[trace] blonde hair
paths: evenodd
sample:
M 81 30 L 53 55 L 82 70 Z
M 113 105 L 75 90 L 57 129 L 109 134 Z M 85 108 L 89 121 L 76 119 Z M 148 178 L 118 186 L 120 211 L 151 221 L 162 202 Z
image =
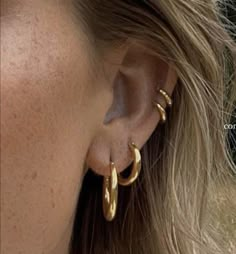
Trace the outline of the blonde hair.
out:
M 227 133 L 224 129 L 224 123 L 230 123 L 233 107 L 233 101 L 236 97 L 234 76 L 226 73 L 230 64 L 235 72 L 235 45 L 225 28 L 232 26 L 230 22 L 220 14 L 219 7 L 216 1 L 210 0 L 155 0 L 143 1 L 90 0 L 86 1 L 74 1 L 76 8 L 79 12 L 78 16 L 95 48 L 104 50 L 123 43 L 130 39 L 135 41 L 149 49 L 150 53 L 171 64 L 178 74 L 179 79 L 173 94 L 174 105 L 169 113 L 169 118 L 165 125 L 159 125 L 141 151 L 143 161 L 141 174 L 137 182 L 129 188 L 119 188 L 119 203 L 116 219 L 112 222 L 106 222 L 103 217 L 101 204 L 102 192 L 102 179 L 89 171 L 84 180 L 76 213 L 70 254 L 78 253 L 83 254 L 126 254 L 130 253 L 141 254 L 174 254 L 227 253 L 213 225 L 209 223 L 208 202 L 219 186 L 225 186 L 234 182 L 235 166 L 230 155 L 227 142 Z

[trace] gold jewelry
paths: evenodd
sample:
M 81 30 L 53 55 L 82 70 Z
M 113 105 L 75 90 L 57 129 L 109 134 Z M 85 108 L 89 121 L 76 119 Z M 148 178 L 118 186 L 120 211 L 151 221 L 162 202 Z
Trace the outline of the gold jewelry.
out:
M 156 102 L 153 102 L 153 103 L 158 110 L 160 114 L 161 118 L 161 121 L 164 122 L 165 122 L 167 118 L 166 116 L 166 112 L 163 106 L 160 104 Z M 172 100 L 171 98 L 165 90 L 161 89 L 160 89 L 156 91 L 159 91 L 160 93 L 164 98 L 166 102 L 167 106 L 171 107 L 172 105 Z
M 131 150 L 133 156 L 133 160 L 134 159 L 132 168 L 130 176 L 127 178 L 123 178 L 119 173 L 118 176 L 118 183 L 123 186 L 127 186 L 131 184 L 136 180 L 139 175 L 141 168 L 141 155 L 139 150 L 134 143 L 133 141 L 129 146 Z
M 159 112 L 161 117 L 161 121 L 164 122 L 166 121 L 166 111 L 165 110 L 159 103 L 153 102 L 154 106 L 155 105 Z
M 172 105 L 172 99 L 171 98 L 165 90 L 161 89 L 157 90 L 159 91 L 161 95 L 163 95 L 164 98 L 168 106 L 171 107 Z
M 106 220 L 111 221 L 115 216 L 117 207 L 118 193 L 118 181 L 116 169 L 114 162 L 110 162 L 110 176 L 104 176 L 103 181 L 103 213 Z
M 140 172 L 141 168 L 141 155 L 139 150 L 134 143 L 133 141 L 129 146 L 132 152 L 134 160 L 133 165 L 130 176 L 128 178 L 124 178 L 119 174 L 117 174 L 116 168 L 114 162 L 110 162 L 110 176 L 104 176 L 103 181 L 103 212 L 104 216 L 107 221 L 111 221 L 114 219 L 116 212 L 117 208 L 118 196 L 118 183 L 123 186 L 127 186 L 133 183 L 137 178 Z

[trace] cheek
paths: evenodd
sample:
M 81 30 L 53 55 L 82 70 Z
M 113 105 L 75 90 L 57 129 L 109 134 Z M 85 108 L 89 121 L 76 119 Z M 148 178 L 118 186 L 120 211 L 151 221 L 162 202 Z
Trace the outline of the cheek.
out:
M 2 221 L 2 246 L 6 253 L 13 253 L 17 250 L 26 251 L 23 253 L 34 253 L 44 246 L 53 246 L 60 238 L 70 220 L 75 207 L 80 185 L 81 173 L 87 147 L 89 143 L 89 116 L 86 111 L 86 85 L 90 82 L 86 71 L 87 61 L 77 39 L 70 36 L 70 31 L 62 31 L 57 27 L 50 27 L 34 18 L 27 20 L 17 20 L 12 23 L 8 22 L 3 23 L 1 43 L 2 50 L 1 81 L 2 85 L 1 90 L 1 155 L 2 161 L 1 165 Z M 77 53 L 72 53 L 70 48 L 75 48 Z M 52 29 L 62 32 L 55 34 Z

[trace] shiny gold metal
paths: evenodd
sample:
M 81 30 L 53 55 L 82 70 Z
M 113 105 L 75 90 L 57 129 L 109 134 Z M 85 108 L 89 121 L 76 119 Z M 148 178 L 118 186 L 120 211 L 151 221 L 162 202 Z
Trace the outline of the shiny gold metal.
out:
M 118 196 L 118 180 L 116 168 L 114 164 L 114 162 L 110 162 L 110 176 L 104 176 L 103 183 L 103 212 L 104 216 L 107 221 L 112 221 L 114 218 L 116 213 Z
M 164 122 L 166 121 L 166 111 L 165 110 L 159 103 L 153 102 L 154 106 L 155 105 L 159 112 L 161 117 L 161 121 Z
M 157 90 L 159 91 L 162 96 L 163 94 L 163 98 L 164 97 L 166 102 L 169 107 L 173 106 L 172 105 L 172 99 L 171 98 L 165 90 L 161 89 Z
M 127 178 L 123 178 L 119 173 L 118 176 L 118 183 L 123 186 L 127 186 L 131 184 L 136 180 L 139 175 L 141 168 L 141 155 L 139 150 L 134 143 L 133 141 L 130 145 L 129 143 L 129 148 L 130 148 L 134 159 L 132 169 L 129 177 Z

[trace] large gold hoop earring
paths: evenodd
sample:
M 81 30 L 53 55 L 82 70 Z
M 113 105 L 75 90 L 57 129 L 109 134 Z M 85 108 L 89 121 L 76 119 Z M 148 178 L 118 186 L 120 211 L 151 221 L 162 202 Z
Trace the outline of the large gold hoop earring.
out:
M 112 221 L 115 216 L 117 208 L 118 192 L 118 181 L 116 168 L 114 164 L 114 162 L 110 162 L 110 176 L 104 176 L 103 181 L 103 212 L 104 216 L 107 221 Z
M 134 143 L 133 141 L 129 146 L 132 152 L 133 158 L 134 159 L 132 169 L 130 174 L 128 178 L 123 178 L 119 173 L 118 176 L 118 183 L 123 186 L 127 186 L 131 184 L 136 180 L 139 175 L 141 168 L 141 155 L 139 150 Z

